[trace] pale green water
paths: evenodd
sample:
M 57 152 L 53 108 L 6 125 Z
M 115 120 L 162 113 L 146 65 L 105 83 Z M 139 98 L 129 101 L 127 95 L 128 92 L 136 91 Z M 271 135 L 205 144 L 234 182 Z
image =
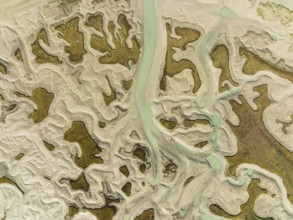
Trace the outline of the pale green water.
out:
M 252 169 L 248 169 L 247 174 L 248 176 L 252 176 L 254 174 L 254 170 Z
M 152 64 L 155 57 L 155 51 L 158 43 L 160 44 L 161 42 L 157 42 L 157 19 L 155 5 L 155 0 L 144 0 L 143 2 L 144 20 L 143 53 L 138 72 L 136 90 L 136 103 L 140 119 L 144 132 L 147 137 L 153 152 L 151 155 L 152 159 L 155 163 L 152 164 L 153 173 L 155 174 L 154 178 L 151 182 L 152 185 L 157 185 L 160 181 L 161 175 L 162 173 L 160 164 L 158 163 L 160 154 L 159 149 L 158 143 L 156 138 L 160 138 L 161 141 L 168 145 L 170 151 L 176 150 L 176 153 L 180 153 L 191 159 L 194 159 L 198 157 L 197 154 L 205 155 L 200 152 L 198 152 L 194 149 L 190 149 L 183 145 L 179 143 L 171 143 L 167 140 L 165 136 L 156 125 L 154 116 L 153 116 L 150 104 L 150 101 L 146 95 L 147 84 L 152 82 L 150 78 L 149 80 L 149 76 L 152 70 Z
M 235 13 L 228 8 L 227 7 L 223 7 L 221 11 L 220 10 L 220 15 L 223 17 L 229 18 L 233 18 L 237 15 Z
M 206 214 L 204 214 L 200 216 L 200 220 L 219 220 L 219 218 Z
M 149 73 L 151 72 L 152 64 L 155 52 L 157 40 L 157 20 L 155 10 L 155 0 L 144 0 L 143 2 L 144 20 L 143 53 L 141 62 L 139 68 L 137 81 L 136 92 L 136 100 L 140 119 L 145 133 L 151 146 L 154 150 L 154 153 L 150 156 L 154 157 L 152 161 L 158 161 L 159 152 L 156 140 L 153 134 L 158 134 L 160 133 L 156 126 L 155 126 L 150 105 L 145 95 L 146 87 L 149 80 Z M 152 183 L 154 185 L 158 183 L 161 174 L 160 170 L 160 166 L 155 162 L 152 166 L 153 171 L 156 175 Z
M 249 0 L 252 4 L 253 7 L 256 3 L 256 0 Z
M 221 158 L 220 158 L 216 155 L 213 154 L 209 156 L 208 155 L 207 159 L 209 163 L 213 170 L 218 171 L 216 172 L 220 172 L 222 169 L 222 163 Z
M 151 83 L 150 74 L 152 70 L 152 64 L 155 57 L 156 47 L 162 42 L 157 42 L 157 36 L 158 32 L 156 11 L 155 4 L 155 0 L 143 0 L 144 23 L 143 49 L 143 54 L 139 66 L 138 75 L 136 81 L 136 103 L 141 123 L 148 140 L 153 151 L 151 154 L 152 166 L 154 177 L 149 181 L 154 187 L 160 183 L 162 174 L 161 169 L 161 165 L 159 161 L 160 154 L 157 140 L 166 140 L 162 142 L 167 143 L 171 153 L 172 151 L 170 148 L 174 147 L 175 152 L 190 159 L 194 159 L 200 157 L 205 158 L 213 169 L 218 172 L 222 170 L 223 165 L 219 158 L 216 155 L 204 154 L 179 143 L 169 143 L 165 136 L 156 125 L 150 104 L 150 100 L 146 93 L 148 83 Z M 221 118 L 217 115 L 211 116 L 214 126 L 218 127 L 221 123 Z M 208 220 L 217 219 L 217 218 L 203 213 L 200 218 L 204 220 Z M 217 134 L 213 133 L 211 137 L 215 143 L 217 139 Z M 198 202 L 200 202 L 200 196 L 203 192 L 199 192 L 194 198 L 198 198 Z M 209 42 L 209 38 L 213 36 L 211 33 L 204 42 L 204 44 Z M 206 93 L 202 98 L 206 98 Z M 164 148 L 166 146 L 160 146 Z

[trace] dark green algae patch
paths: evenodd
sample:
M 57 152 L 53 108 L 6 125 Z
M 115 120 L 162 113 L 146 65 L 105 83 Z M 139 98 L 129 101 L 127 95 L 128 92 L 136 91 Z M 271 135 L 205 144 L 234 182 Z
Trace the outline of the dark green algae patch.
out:
M 90 41 L 91 47 L 103 53 L 109 53 L 99 58 L 99 62 L 102 64 L 120 64 L 124 66 L 129 69 L 131 68 L 129 64 L 130 60 L 133 64 L 136 64 L 138 60 L 140 51 L 140 46 L 137 38 L 134 35 L 131 40 L 132 44 L 132 48 L 128 48 L 126 41 L 129 35 L 128 34 L 132 27 L 129 23 L 126 16 L 123 13 L 118 16 L 117 22 L 120 26 L 122 28 L 118 30 L 119 36 L 118 38 L 114 33 L 115 29 L 114 21 L 110 21 L 107 26 L 109 31 L 112 36 L 115 47 L 116 48 L 112 48 L 108 45 L 105 32 L 103 28 L 103 19 L 102 15 L 99 14 L 95 15 L 91 15 L 85 24 L 86 26 L 91 27 L 102 33 L 103 37 L 98 36 L 93 34 Z
M 35 111 L 33 113 L 29 115 L 29 118 L 32 118 L 35 123 L 39 123 L 45 119 L 49 114 L 49 109 L 54 97 L 53 93 L 48 92 L 46 89 L 42 88 L 37 88 L 32 91 L 32 95 L 33 96 L 29 97 L 37 106 L 37 110 L 33 110 Z
M 83 121 L 74 121 L 72 124 L 71 128 L 66 131 L 64 135 L 64 140 L 68 141 L 69 142 L 77 142 L 81 148 L 82 154 L 80 158 L 76 158 L 75 161 L 78 166 L 84 169 L 86 169 L 89 165 L 94 164 L 102 164 L 103 162 L 102 158 L 96 155 L 101 153 L 101 149 L 89 133 Z
M 163 71 L 163 75 L 160 81 L 160 89 L 164 91 L 167 89 L 167 76 L 172 77 L 181 72 L 182 70 L 189 69 L 192 71 L 191 74 L 193 78 L 194 83 L 193 90 L 193 94 L 197 91 L 201 85 L 201 83 L 198 72 L 196 67 L 190 60 L 184 59 L 177 61 L 173 60 L 173 55 L 175 54 L 175 50 L 172 48 L 177 48 L 183 51 L 187 49 L 186 47 L 188 43 L 196 42 L 200 37 L 201 33 L 195 29 L 184 27 L 175 27 L 175 31 L 176 35 L 181 37 L 180 39 L 176 39 L 172 37 L 171 38 L 172 30 L 171 24 L 167 23 L 166 25 L 167 33 L 167 48 L 165 62 L 165 66 Z
M 104 207 L 95 209 L 85 208 L 79 208 L 73 205 L 71 206 L 69 206 L 69 210 L 67 215 L 71 218 L 80 211 L 85 210 L 89 211 L 92 214 L 98 219 L 105 220 L 112 220 L 114 216 L 117 212 L 117 208 L 115 207 L 114 203 L 118 203 L 121 201 L 118 199 L 113 199 L 106 197 L 105 196 L 106 203 Z
M 35 55 L 36 59 L 36 63 L 40 64 L 47 63 L 55 64 L 57 65 L 62 63 L 57 56 L 56 56 L 49 54 L 41 47 L 40 42 L 41 41 L 42 41 L 48 46 L 50 46 L 46 31 L 43 27 L 39 32 L 38 36 L 32 44 L 31 46 L 32 48 L 32 53 Z
M 58 25 L 56 28 L 57 31 L 59 31 L 58 37 L 63 39 L 67 41 L 69 44 L 69 46 L 65 46 L 64 48 L 65 52 L 69 54 L 69 60 L 74 63 L 79 62 L 83 60 L 83 56 L 88 52 L 84 49 L 84 37 L 83 33 L 79 31 L 79 25 L 78 27 L 79 22 L 79 18 L 77 17 L 73 17 L 75 18 L 70 19 L 67 23 Z

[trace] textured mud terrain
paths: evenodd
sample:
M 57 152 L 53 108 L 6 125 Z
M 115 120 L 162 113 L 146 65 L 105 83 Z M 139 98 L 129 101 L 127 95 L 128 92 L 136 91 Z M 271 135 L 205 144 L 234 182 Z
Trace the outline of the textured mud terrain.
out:
M 255 1 L 249 0 L 66 0 L 22 0 L 8 1 L 0 0 L 0 219 L 11 220 L 70 220 L 173 220 L 207 220 L 240 219 L 293 220 L 293 15 L 293 3 L 288 0 Z

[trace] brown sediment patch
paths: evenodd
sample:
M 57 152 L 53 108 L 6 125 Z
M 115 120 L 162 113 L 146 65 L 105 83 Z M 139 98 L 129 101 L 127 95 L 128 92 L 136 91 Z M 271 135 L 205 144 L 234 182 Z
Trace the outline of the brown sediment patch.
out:
M 134 220 L 154 220 L 154 209 L 150 208 L 152 209 L 148 209 L 142 212 L 141 214 L 134 218 Z
M 138 158 L 144 162 L 148 161 L 147 160 L 148 155 L 147 152 L 146 148 L 141 146 L 142 145 L 137 144 L 136 143 L 135 148 L 133 152 L 133 157 L 134 155 L 137 159 Z
M 130 196 L 131 194 L 131 190 L 132 186 L 130 182 L 127 182 L 122 188 L 121 190 L 126 194 L 124 195 Z
M 65 24 L 57 25 L 56 30 L 60 32 L 58 35 L 58 37 L 63 39 L 67 41 L 70 45 L 64 47 L 65 52 L 69 54 L 69 60 L 72 62 L 78 62 L 82 61 L 83 57 L 87 52 L 84 48 L 84 37 L 83 33 L 79 31 L 79 27 L 78 26 L 79 22 L 79 18 L 78 17 L 74 17 L 66 23 Z
M 132 86 L 133 80 L 131 80 L 133 79 L 129 80 L 125 81 L 127 80 L 122 80 L 122 83 L 123 87 L 126 91 L 130 90 L 131 86 Z
M 19 61 L 23 62 L 23 58 L 21 52 L 22 51 L 18 48 L 18 50 L 17 48 L 15 52 L 15 56 Z
M 84 122 L 80 121 L 74 121 L 72 124 L 71 128 L 65 132 L 64 136 L 64 140 L 71 142 L 77 142 L 80 146 L 82 153 L 81 157 L 75 159 L 76 164 L 84 169 L 86 169 L 89 165 L 94 164 L 102 164 L 103 162 L 102 158 L 101 158 L 95 155 L 101 153 L 101 150 L 98 145 L 89 134 Z
M 77 207 L 73 206 L 69 206 L 68 213 L 67 215 L 70 217 L 72 217 L 79 212 L 79 209 Z
M 104 93 L 103 94 L 104 101 L 106 105 L 107 106 L 111 104 L 115 99 L 116 101 L 116 94 L 112 86 L 111 85 L 111 84 L 108 77 L 106 76 L 107 81 L 111 91 L 111 94 L 109 96 Z
M 278 75 L 280 77 L 288 80 L 292 82 L 293 82 L 293 72 L 288 72 L 290 71 L 283 70 L 274 66 L 274 64 L 273 64 L 268 61 L 263 60 L 262 58 L 255 54 L 244 48 L 240 48 L 239 51 L 240 55 L 248 57 L 244 65 L 242 70 L 243 72 L 244 73 L 248 75 L 252 75 L 259 71 L 264 71 L 264 70 L 273 72 L 273 73 Z
M 7 68 L 4 64 L 0 62 L 0 72 L 3 74 L 7 75 L 8 71 L 7 73 Z
M 99 121 L 98 124 L 100 128 L 105 128 L 106 127 L 106 123 L 101 121 Z
M 43 141 L 44 145 L 49 151 L 53 151 L 55 148 L 55 146 L 45 141 Z
M 21 189 L 17 184 L 17 183 L 8 178 L 4 176 L 0 178 L 0 184 L 5 183 L 10 184 L 14 186 L 24 194 L 24 193 Z
M 197 124 L 205 125 L 209 125 L 211 123 L 206 119 L 198 119 L 192 120 L 188 119 L 184 119 L 183 121 L 183 125 L 186 127 L 191 127 Z
M 168 175 L 170 173 L 176 173 L 177 171 L 178 166 L 174 163 L 171 161 L 170 161 L 164 166 L 163 173 Z
M 15 109 L 17 105 L 16 104 L 12 104 L 8 106 L 6 110 L 7 111 L 11 111 Z
M 117 211 L 117 208 L 114 206 L 106 206 L 100 209 L 88 209 L 88 211 L 90 211 L 93 215 L 97 217 L 97 219 L 110 220 L 112 220 L 114 216 Z
M 246 203 L 241 205 L 241 212 L 240 214 L 235 216 L 231 215 L 226 212 L 219 206 L 214 204 L 209 207 L 212 212 L 217 215 L 223 217 L 230 219 L 238 219 L 257 220 L 261 220 L 265 219 L 268 220 L 272 220 L 272 218 L 262 218 L 256 215 L 253 210 L 254 205 L 255 201 L 259 195 L 268 193 L 263 189 L 259 187 L 260 180 L 258 179 L 252 179 L 250 185 L 249 185 L 247 190 L 249 194 L 249 198 L 247 202 Z
M 169 172 L 173 172 L 177 170 L 177 165 L 171 161 L 165 166 L 165 167 L 164 171 Z
M 194 147 L 198 148 L 202 148 L 208 144 L 208 141 L 204 141 L 200 142 L 194 145 Z
M 113 204 L 112 206 L 113 201 L 114 203 L 118 203 L 121 201 L 118 199 L 111 199 L 107 197 L 105 197 L 106 201 L 106 205 L 102 208 L 98 209 L 86 209 L 89 211 L 98 219 L 107 220 L 112 220 L 117 211 L 117 209 Z
M 293 115 L 291 115 L 291 121 L 287 123 L 279 120 L 278 118 L 276 121 L 277 123 L 281 123 L 283 127 L 282 129 L 283 133 L 287 135 L 288 134 L 287 129 L 289 127 L 293 124 Z
M 119 171 L 127 177 L 129 176 L 129 171 L 126 165 L 124 165 L 120 167 L 119 170 Z
M 234 112 L 238 115 L 240 122 L 240 126 L 233 126 L 229 123 L 231 129 L 237 138 L 238 144 L 238 150 L 236 155 L 230 157 L 226 157 L 230 165 L 230 170 L 233 175 L 235 175 L 235 171 L 238 165 L 242 163 L 250 163 L 255 164 L 281 177 L 287 190 L 289 200 L 293 203 L 293 171 L 292 167 L 293 161 L 293 154 L 291 153 L 274 138 L 266 128 L 263 121 L 263 113 L 266 108 L 271 102 L 268 96 L 267 85 L 262 85 L 254 88 L 254 90 L 262 94 L 254 100 L 259 109 L 254 112 L 242 96 L 240 98 L 243 104 L 239 105 L 234 101 L 230 101 Z
M 140 163 L 139 169 L 141 173 L 145 173 L 146 167 L 145 163 L 141 164 Z
M 15 160 L 19 160 L 26 154 L 22 153 L 20 153 L 15 156 Z
M 117 199 L 112 199 L 105 197 L 106 201 L 106 205 L 104 207 L 95 209 L 85 208 L 79 208 L 75 206 L 69 206 L 68 217 L 72 217 L 80 211 L 82 210 L 86 210 L 90 212 L 98 219 L 107 220 L 112 220 L 117 211 L 117 208 L 113 205 L 112 204 L 113 202 L 118 203 L 121 201 Z
M 190 69 L 194 82 L 193 90 L 194 94 L 200 87 L 201 83 L 197 70 L 195 66 L 191 61 L 186 59 L 182 59 L 178 61 L 173 60 L 173 55 L 175 54 L 175 50 L 172 48 L 178 48 L 184 51 L 188 43 L 192 43 L 199 39 L 200 35 L 200 32 L 194 29 L 185 27 L 176 27 L 175 32 L 177 36 L 181 37 L 180 39 L 176 39 L 171 37 L 172 31 L 170 23 L 166 23 L 167 35 L 167 48 L 165 61 L 165 65 L 162 77 L 160 83 L 160 89 L 165 91 L 167 87 L 166 80 L 166 76 L 172 77 L 177 74 L 186 69 Z
M 80 173 L 82 174 L 78 177 L 79 178 L 75 180 L 71 180 L 69 181 L 71 186 L 73 190 L 82 190 L 86 192 L 88 191 L 89 187 L 89 185 L 87 181 L 84 173 Z
M 185 181 L 184 186 L 186 186 L 196 177 L 192 176 L 190 177 Z
M 55 56 L 49 54 L 45 51 L 43 49 L 40 45 L 40 40 L 42 40 L 46 45 L 50 46 L 49 43 L 47 36 L 47 34 L 44 28 L 42 28 L 39 33 L 36 39 L 31 46 L 32 46 L 32 52 L 36 57 L 36 62 L 40 64 L 47 63 L 57 64 L 61 64 L 62 62 L 57 58 L 59 57 Z
M 170 130 L 174 129 L 177 125 L 177 123 L 173 120 L 166 120 L 168 119 L 161 118 L 159 121 L 161 125 L 165 127 L 166 129 Z
M 137 158 L 141 161 L 139 167 L 139 169 L 141 173 L 145 173 L 146 169 L 149 168 L 150 166 L 149 162 L 147 162 L 148 160 L 148 155 L 149 157 L 147 149 L 139 144 L 136 144 L 134 147 L 133 156 Z M 148 167 L 147 166 L 148 164 Z
M 37 106 L 37 110 L 33 110 L 35 111 L 33 113 L 29 115 L 29 118 L 32 118 L 35 123 L 38 123 L 44 120 L 49 114 L 49 109 L 54 97 L 53 93 L 48 92 L 46 89 L 42 88 L 37 88 L 32 91 L 32 95 L 33 96 L 29 97 Z
M 109 53 L 99 58 L 99 62 L 103 64 L 116 64 L 118 63 L 130 69 L 129 61 L 132 61 L 135 65 L 138 60 L 140 50 L 140 46 L 136 37 L 137 36 L 133 36 L 131 40 L 132 44 L 132 48 L 128 48 L 126 41 L 128 34 L 132 27 L 127 20 L 126 16 L 123 14 L 119 14 L 117 21 L 121 28 L 118 30 L 119 36 L 117 37 L 114 32 L 115 28 L 113 21 L 108 22 L 108 29 L 113 38 L 113 42 L 115 46 L 113 49 L 108 45 L 105 32 L 103 28 L 103 19 L 101 15 L 97 14 L 98 15 L 93 15 L 89 17 L 85 24 L 87 26 L 94 28 L 101 33 L 102 33 L 103 37 L 98 36 L 93 34 L 90 41 L 91 47 L 103 53 Z
M 30 96 L 24 94 L 17 91 L 13 93 L 15 94 L 15 95 L 19 97 L 30 98 Z
M 211 53 L 210 56 L 213 62 L 214 67 L 221 69 L 221 72 L 219 80 L 219 91 L 220 93 L 225 91 L 228 90 L 229 90 L 229 86 L 225 84 L 223 87 L 222 84 L 224 81 L 228 81 L 235 87 L 239 85 L 238 83 L 237 83 L 232 79 L 230 70 L 229 65 L 229 52 L 227 46 L 222 44 L 216 46 Z
M 6 212 L 8 211 L 4 210 L 4 214 L 3 212 L 4 215 L 2 219 L 3 220 L 7 220 L 7 216 Z
M 82 1 L 80 0 L 60 0 L 60 6 L 63 6 L 67 4 L 76 3 Z

